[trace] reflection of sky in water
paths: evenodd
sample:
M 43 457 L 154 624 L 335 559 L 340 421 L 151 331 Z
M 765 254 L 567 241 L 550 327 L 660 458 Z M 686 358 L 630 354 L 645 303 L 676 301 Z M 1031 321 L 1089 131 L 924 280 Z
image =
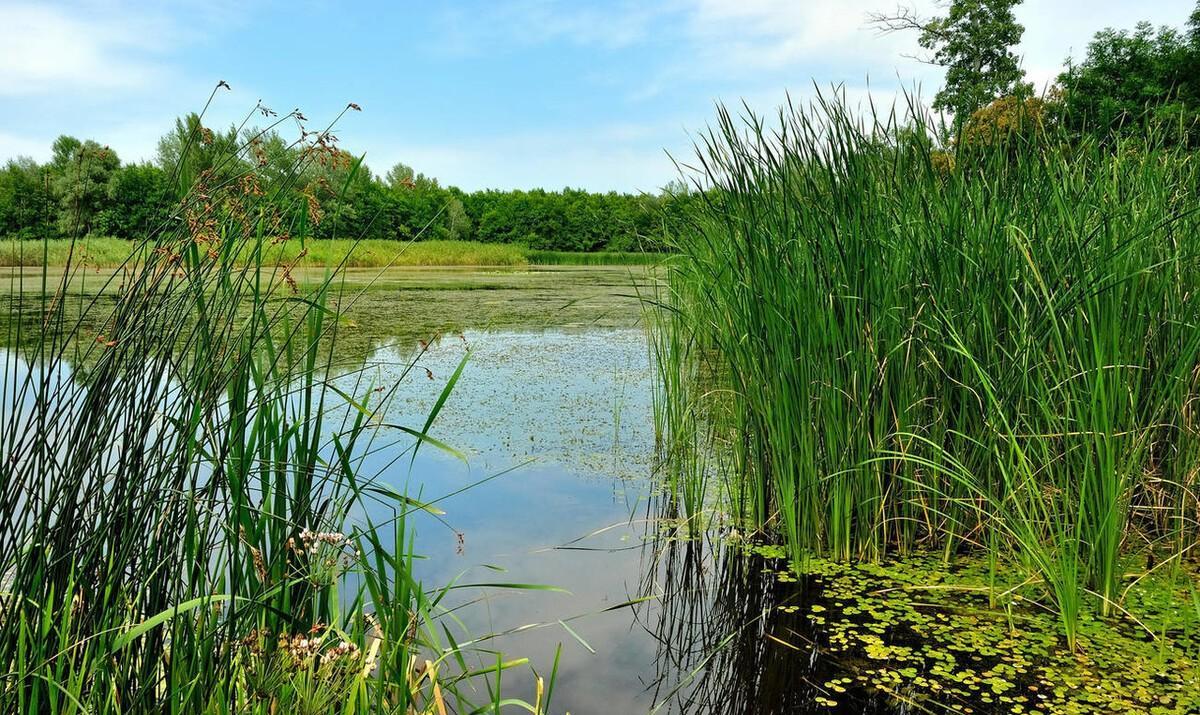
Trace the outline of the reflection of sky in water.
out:
M 543 675 L 548 674 L 557 644 L 564 646 L 553 708 L 581 713 L 646 711 L 643 680 L 652 670 L 655 643 L 633 621 L 631 611 L 598 612 L 638 596 L 644 574 L 642 542 L 653 439 L 648 356 L 644 333 L 637 329 L 606 328 L 585 331 L 467 332 L 464 337 L 448 336 L 430 346 L 402 385 L 384 420 L 420 430 L 446 382 L 470 345 L 471 359 L 429 434 L 467 454 L 467 465 L 431 447 L 423 447 L 410 474 L 407 456 L 381 474 L 382 480 L 431 500 L 513 466 L 517 469 L 439 503 L 450 528 L 423 514 L 417 521 L 417 552 L 429 558 L 418 563 L 418 575 L 429 588 L 445 584 L 466 570 L 462 583 L 499 581 L 548 584 L 569 590 L 570 594 L 522 590 L 468 589 L 457 593 L 458 602 L 486 596 L 484 601 L 457 613 L 474 637 L 536 623 L 554 624 L 506 636 L 489 645 L 512 657 L 528 657 Z M 373 356 L 367 377 L 376 385 L 392 385 L 412 358 L 411 353 L 384 347 Z M 533 677 L 526 671 L 504 679 L 521 697 Z M 596 652 L 592 654 L 556 621 L 594 613 L 569 623 Z M 384 466 L 382 453 L 367 469 Z M 482 564 L 500 566 L 504 574 L 483 568 Z M 462 554 L 455 531 L 463 534 Z
M 469 455 L 472 468 L 503 468 L 531 459 L 540 465 L 558 464 L 574 475 L 617 476 L 643 476 L 653 442 L 647 350 L 644 334 L 635 328 L 586 331 L 474 332 L 442 338 L 420 356 L 411 377 L 403 384 L 386 420 L 419 429 L 434 405 L 444 385 L 470 347 L 470 359 L 430 434 Z M 392 347 L 375 353 L 377 384 L 391 383 L 412 357 Z

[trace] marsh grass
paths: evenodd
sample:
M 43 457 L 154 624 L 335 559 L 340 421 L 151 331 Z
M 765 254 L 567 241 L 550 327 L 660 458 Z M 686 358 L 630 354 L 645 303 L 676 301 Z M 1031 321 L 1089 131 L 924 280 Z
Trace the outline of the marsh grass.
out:
M 620 252 L 614 251 L 582 252 L 553 251 L 530 249 L 525 250 L 527 261 L 533 265 L 570 265 L 593 266 L 651 265 L 661 262 L 663 258 L 662 254 L 650 252 Z
M 87 241 L 74 242 L 61 273 L 43 271 L 41 291 L 14 291 L 0 381 L 0 576 L 0 712 L 104 713 L 393 713 L 498 712 L 501 704 L 540 714 L 549 707 L 540 677 L 534 704 L 499 696 L 501 673 L 525 661 L 499 661 L 487 650 L 482 668 L 456 641 L 441 601 L 455 584 L 429 590 L 412 576 L 412 515 L 437 509 L 411 499 L 364 468 L 367 455 L 389 452 L 410 460 L 420 446 L 448 449 L 429 434 L 437 409 L 422 428 L 384 425 L 379 415 L 400 386 L 370 384 L 361 372 L 333 378 L 340 310 L 355 297 L 341 290 L 337 270 L 302 294 L 291 275 L 294 264 L 267 261 L 280 221 L 255 199 L 280 187 L 252 188 L 250 175 L 218 181 L 220 165 L 199 174 L 172 220 L 128 252 L 108 281 L 107 300 L 71 291 Z M 352 176 L 358 165 L 336 150 L 327 129 L 310 133 L 292 174 L 341 161 Z M 304 242 L 304 218 L 288 228 L 289 241 Z M 21 317 L 32 310 L 43 318 L 31 324 Z M 367 511 L 390 518 L 363 521 Z
M 672 446 L 695 429 L 687 418 L 704 395 L 731 395 L 732 413 L 723 425 L 738 475 L 727 506 L 752 527 L 778 532 L 797 564 L 813 553 L 844 560 L 872 560 L 933 546 L 949 557 L 965 549 L 992 552 L 994 568 L 1013 561 L 1043 587 L 1072 645 L 1082 609 L 1120 612 L 1125 573 L 1121 556 L 1143 552 L 1152 563 L 1175 562 L 1193 550 L 1197 537 L 1196 378 L 1200 359 L 1197 189 L 1200 176 L 1195 157 L 1150 134 L 1133 143 L 1071 142 L 1050 132 L 999 137 L 983 146 L 960 146 L 952 164 L 920 128 L 932 124 L 915 106 L 886 115 L 858 114 L 834 96 L 806 108 L 786 106 L 772 120 L 720 110 L 716 126 L 700 138 L 692 176 L 703 197 L 703 207 L 676 236 L 658 348 L 672 375 L 696 374 L 693 360 L 713 366 L 709 381 L 665 380 L 659 426 Z
M 295 262 L 304 267 L 338 266 L 368 268 L 434 266 L 617 265 L 645 265 L 657 263 L 662 258 L 660 254 L 633 252 L 604 252 L 592 253 L 533 250 L 520 245 L 447 240 L 400 241 L 335 239 L 318 239 L 306 241 L 289 241 L 267 246 L 260 257 L 251 255 L 249 246 L 243 247 L 236 260 L 241 265 L 261 261 L 263 265 L 287 265 Z M 52 239 L 41 241 L 10 239 L 0 240 L 0 267 L 58 267 L 75 264 L 98 268 L 114 268 L 125 264 L 139 243 L 123 239 L 89 236 L 78 239 Z

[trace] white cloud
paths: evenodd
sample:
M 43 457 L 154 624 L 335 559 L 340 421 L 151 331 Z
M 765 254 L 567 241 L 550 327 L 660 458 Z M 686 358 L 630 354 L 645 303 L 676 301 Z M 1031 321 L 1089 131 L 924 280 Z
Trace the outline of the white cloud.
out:
M 641 85 L 632 89 L 629 97 L 636 101 L 651 99 L 682 84 L 702 84 L 714 81 L 737 85 L 745 93 L 760 93 L 785 86 L 793 90 L 809 92 L 815 82 L 820 88 L 841 83 L 860 84 L 869 80 L 881 85 L 899 86 L 897 75 L 902 75 L 905 87 L 915 82 L 932 83 L 940 77 L 940 71 L 904 55 L 915 46 L 915 37 L 880 33 L 870 22 L 871 13 L 894 10 L 896 6 L 888 0 L 840 0 L 823 2 L 788 0 L 690 0 L 682 19 L 682 45 L 670 61 L 648 73 Z M 917 0 L 918 12 L 934 8 L 930 0 Z
M 21 156 L 28 156 L 37 159 L 45 158 L 43 155 L 48 154 L 48 147 L 42 140 L 0 131 L 0 161 Z
M 550 189 L 569 187 L 606 191 L 619 187 L 623 190 L 654 192 L 676 175 L 673 163 L 661 147 L 675 144 L 681 149 L 686 148 L 686 134 L 679 124 L 667 122 L 640 125 L 621 122 L 599 126 L 553 131 L 514 133 L 469 138 L 449 144 L 421 144 L 399 145 L 383 137 L 363 137 L 355 144 L 366 147 L 366 162 L 376 173 L 383 174 L 399 160 L 418 171 L 436 177 L 445 184 L 466 189 L 544 187 Z
M 689 29 L 698 48 L 740 70 L 767 69 L 774 70 L 816 60 L 826 63 L 852 58 L 856 63 L 891 60 L 900 45 L 894 37 L 881 37 L 868 24 L 868 13 L 883 9 L 879 0 L 839 0 L 835 2 L 798 2 L 794 0 L 698 0 L 689 20 Z
M 169 39 L 160 22 L 137 13 L 100 12 L 94 9 L 59 7 L 39 4 L 15 3 L 0 5 L 0 45 L 5 49 L 0 55 L 0 95 L 25 95 L 143 89 L 164 77 L 166 73 L 153 59 Z

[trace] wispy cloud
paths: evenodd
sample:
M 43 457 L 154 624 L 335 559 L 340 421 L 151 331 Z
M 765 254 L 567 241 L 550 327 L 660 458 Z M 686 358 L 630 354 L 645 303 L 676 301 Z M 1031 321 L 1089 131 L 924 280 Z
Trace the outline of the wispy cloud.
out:
M 0 95 L 30 95 L 66 92 L 110 92 L 114 90 L 143 89 L 164 79 L 166 71 L 157 60 L 170 38 L 163 21 L 138 13 L 101 11 L 97 8 L 68 8 L 42 4 L 14 3 L 0 5 L 0 45 L 5 49 L 0 55 Z
M 359 144 L 367 148 L 366 163 L 377 173 L 383 173 L 398 160 L 420 171 L 465 189 L 546 187 L 553 189 L 571 187 L 602 191 L 622 186 L 625 190 L 655 192 L 676 174 L 672 161 L 662 147 L 673 145 L 686 150 L 686 135 L 678 123 L 666 122 L 632 123 L 615 122 L 553 131 L 496 133 L 443 144 L 431 143 L 397 144 L 386 136 L 363 137 Z
M 598 7 L 565 0 L 514 0 L 510 2 L 490 4 L 486 10 L 451 7 L 442 16 L 443 35 L 437 40 L 441 49 L 460 54 L 480 54 L 506 48 L 531 46 L 560 41 L 585 46 L 619 49 L 647 39 L 656 32 L 655 22 L 676 11 L 681 3 L 677 1 L 654 3 L 619 0 Z
M 722 64 L 738 71 L 784 69 L 802 63 L 827 63 L 851 58 L 858 62 L 892 62 L 898 43 L 880 37 L 868 24 L 868 13 L 883 9 L 879 0 L 843 0 L 831 3 L 797 2 L 793 0 L 697 0 L 689 19 L 689 33 L 695 45 L 716 65 Z

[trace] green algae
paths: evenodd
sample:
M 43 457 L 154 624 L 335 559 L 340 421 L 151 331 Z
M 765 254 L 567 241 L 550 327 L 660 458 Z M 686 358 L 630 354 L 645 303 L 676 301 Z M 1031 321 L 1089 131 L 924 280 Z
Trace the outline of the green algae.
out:
M 1083 613 L 1076 650 L 1071 651 L 1059 633 L 1056 614 L 1040 603 L 1037 587 L 1022 580 L 1016 567 L 995 581 L 984 561 L 960 560 L 949 564 L 929 555 L 878 564 L 847 564 L 816 558 L 772 571 L 783 586 L 801 580 L 808 586 L 808 598 L 784 599 L 775 609 L 785 614 L 802 614 L 823 657 L 838 661 L 847 676 L 827 679 L 814 702 L 837 712 L 847 692 L 885 693 L 919 711 L 978 713 L 1029 713 L 1145 712 L 1160 715 L 1200 712 L 1200 617 L 1193 605 L 1198 572 L 1194 564 L 1126 580 L 1125 617 L 1102 618 L 1092 611 Z M 759 556 L 776 560 L 783 552 L 775 545 L 751 547 Z

